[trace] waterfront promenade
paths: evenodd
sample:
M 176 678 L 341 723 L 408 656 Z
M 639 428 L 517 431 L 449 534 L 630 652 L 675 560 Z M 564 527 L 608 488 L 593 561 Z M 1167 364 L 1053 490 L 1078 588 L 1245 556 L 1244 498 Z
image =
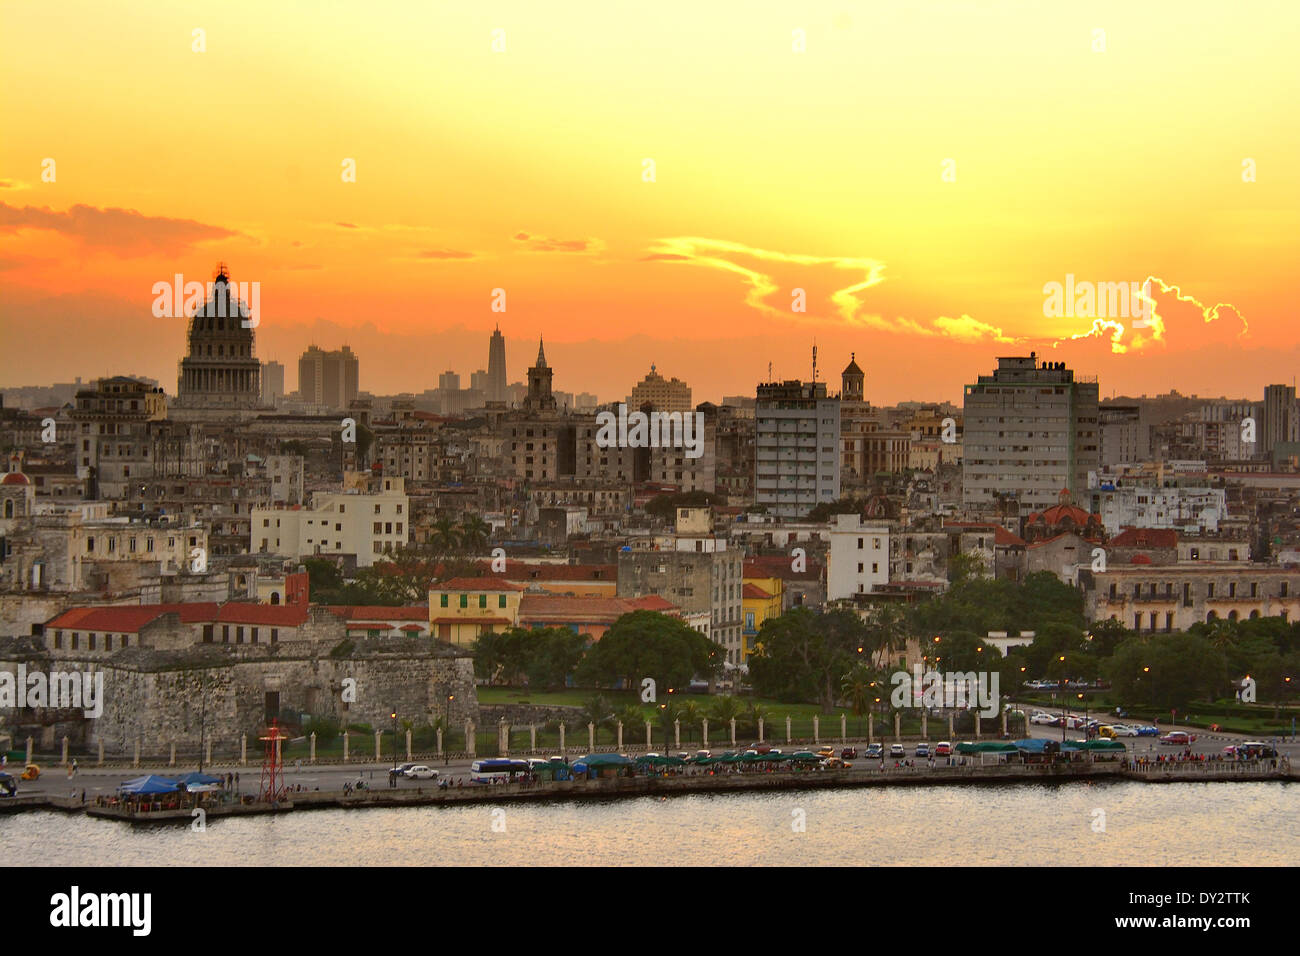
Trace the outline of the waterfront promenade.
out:
M 781 791 L 868 787 L 1049 783 L 1063 784 L 1131 780 L 1147 783 L 1297 781 L 1300 775 L 1286 763 L 1274 769 L 1269 761 L 1204 761 L 1147 763 L 1128 759 L 1068 762 L 895 767 L 878 768 L 874 762 L 851 770 L 757 771 L 621 777 L 566 781 L 545 781 L 441 787 L 437 785 L 352 791 L 306 791 L 289 793 L 284 801 L 272 805 L 247 797 L 220 801 L 189 794 L 137 808 L 100 797 L 83 802 L 80 798 L 46 794 L 0 799 L 0 813 L 17 813 L 29 810 L 55 810 L 138 824 L 187 823 L 195 819 L 194 808 L 201 806 L 207 820 L 225 817 L 282 813 L 308 809 L 405 807 L 528 802 L 603 800 L 621 797 L 699 793 Z

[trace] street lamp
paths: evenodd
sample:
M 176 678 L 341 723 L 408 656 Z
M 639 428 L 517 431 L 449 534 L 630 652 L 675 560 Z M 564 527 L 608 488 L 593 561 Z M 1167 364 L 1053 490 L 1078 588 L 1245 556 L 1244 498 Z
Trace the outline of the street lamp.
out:
M 394 707 L 391 713 L 391 718 L 393 722 L 394 743 L 393 744 L 393 771 L 390 778 L 390 787 L 397 788 L 397 713 Z
M 1062 667 L 1062 676 L 1060 679 L 1060 691 L 1063 708 L 1062 721 L 1062 744 L 1066 743 L 1066 734 L 1068 726 L 1068 699 L 1066 695 L 1066 690 L 1067 680 L 1064 674 L 1064 668 Z M 1066 656 L 1062 655 L 1057 658 L 1059 663 L 1064 664 Z
M 447 695 L 447 703 L 446 714 L 444 722 L 444 742 L 443 746 L 444 762 L 444 766 L 449 766 L 450 724 L 450 710 L 452 702 L 454 699 L 454 694 Z

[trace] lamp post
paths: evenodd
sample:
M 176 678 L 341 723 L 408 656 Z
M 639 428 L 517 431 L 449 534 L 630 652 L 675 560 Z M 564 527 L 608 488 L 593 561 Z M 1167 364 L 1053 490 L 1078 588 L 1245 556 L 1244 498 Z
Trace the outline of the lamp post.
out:
M 454 694 L 448 694 L 446 711 L 444 725 L 444 742 L 443 746 L 444 762 L 444 766 L 449 766 L 450 725 L 450 710 L 452 702 L 454 699 Z
M 393 770 L 390 779 L 390 787 L 397 788 L 397 713 L 394 707 L 391 713 L 391 718 L 393 722 L 393 733 L 394 737 L 393 750 Z
M 1063 708 L 1062 721 L 1062 744 L 1066 743 L 1066 734 L 1068 726 L 1068 699 L 1066 695 L 1066 690 L 1067 680 L 1064 674 L 1064 668 L 1062 667 L 1062 676 L 1060 680 L 1059 686 Z M 1063 665 L 1065 660 L 1065 655 L 1058 656 L 1058 662 Z

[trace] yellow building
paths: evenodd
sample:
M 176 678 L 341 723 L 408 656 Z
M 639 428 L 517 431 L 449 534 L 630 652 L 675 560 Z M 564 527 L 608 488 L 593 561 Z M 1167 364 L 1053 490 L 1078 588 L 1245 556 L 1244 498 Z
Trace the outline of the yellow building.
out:
M 746 576 L 743 583 L 742 602 L 742 647 L 741 662 L 744 663 L 753 651 L 758 632 L 764 621 L 770 618 L 778 617 L 782 614 L 784 583 L 781 578 L 775 577 L 752 580 Z
M 456 645 L 469 645 L 482 633 L 499 632 L 519 624 L 520 601 L 525 586 L 491 578 L 456 578 L 430 588 L 429 597 L 430 632 L 440 640 Z

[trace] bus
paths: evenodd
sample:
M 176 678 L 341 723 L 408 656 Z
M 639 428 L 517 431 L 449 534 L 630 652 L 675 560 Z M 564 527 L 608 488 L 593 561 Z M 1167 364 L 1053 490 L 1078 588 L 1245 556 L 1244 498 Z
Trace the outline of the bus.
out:
M 528 761 L 504 758 L 490 758 L 492 759 L 476 760 L 471 765 L 471 782 L 482 783 L 492 783 L 498 781 L 510 781 L 518 774 L 526 774 L 530 771 Z

